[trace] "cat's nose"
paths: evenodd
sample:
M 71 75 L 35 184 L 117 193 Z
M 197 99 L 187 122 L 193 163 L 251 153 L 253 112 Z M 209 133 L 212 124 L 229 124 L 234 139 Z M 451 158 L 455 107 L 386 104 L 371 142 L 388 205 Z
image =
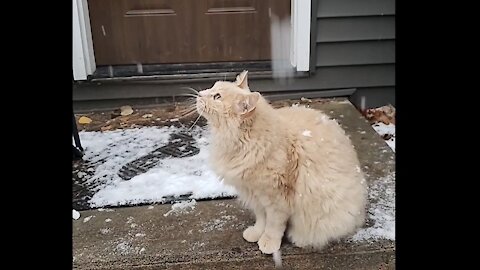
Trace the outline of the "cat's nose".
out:
M 204 91 L 200 91 L 199 93 L 200 97 L 201 95 L 202 97 L 207 95 L 207 90 L 202 90 Z

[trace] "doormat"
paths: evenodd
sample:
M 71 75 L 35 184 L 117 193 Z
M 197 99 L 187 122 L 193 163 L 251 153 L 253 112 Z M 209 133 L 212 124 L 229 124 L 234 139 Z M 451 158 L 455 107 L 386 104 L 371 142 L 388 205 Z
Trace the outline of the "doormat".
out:
M 85 154 L 82 160 L 73 162 L 72 178 L 72 200 L 73 208 L 77 210 L 84 210 L 105 207 L 131 206 L 158 203 L 169 203 L 188 199 L 204 200 L 233 198 L 237 195 L 233 187 L 225 185 L 208 167 L 207 132 L 206 127 L 196 127 L 189 131 L 186 127 L 168 126 L 166 127 L 149 127 L 101 132 L 80 132 L 80 137 L 85 150 Z

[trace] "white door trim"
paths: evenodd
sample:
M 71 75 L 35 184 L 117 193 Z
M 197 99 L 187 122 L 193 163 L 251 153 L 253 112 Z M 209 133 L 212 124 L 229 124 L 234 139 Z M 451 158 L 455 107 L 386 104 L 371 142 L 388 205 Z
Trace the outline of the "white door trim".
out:
M 96 68 L 93 46 L 90 24 L 89 14 L 87 0 L 72 0 L 72 16 L 72 43 L 72 67 L 74 80 L 86 80 L 88 75 L 92 75 Z
M 311 9 L 311 0 L 291 0 L 291 22 L 292 26 L 291 57 L 291 64 L 295 67 L 297 71 L 309 71 L 310 65 L 310 53 Z

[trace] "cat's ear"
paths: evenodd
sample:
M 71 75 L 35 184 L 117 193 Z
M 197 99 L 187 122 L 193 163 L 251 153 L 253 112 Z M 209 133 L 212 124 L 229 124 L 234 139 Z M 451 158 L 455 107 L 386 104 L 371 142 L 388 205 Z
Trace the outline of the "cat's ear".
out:
M 249 71 L 245 70 L 243 72 L 239 74 L 236 78 L 236 82 L 237 86 L 238 86 L 243 89 L 248 89 L 248 72 Z
M 235 107 L 236 112 L 240 114 L 240 115 L 244 115 L 252 111 L 256 108 L 258 101 L 260 97 L 260 93 L 256 92 L 254 92 L 243 96 L 236 102 Z

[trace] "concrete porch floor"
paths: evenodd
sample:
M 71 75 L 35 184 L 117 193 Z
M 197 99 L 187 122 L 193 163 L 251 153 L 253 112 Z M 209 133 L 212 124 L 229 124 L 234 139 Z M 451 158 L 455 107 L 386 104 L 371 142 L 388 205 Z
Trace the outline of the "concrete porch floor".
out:
M 254 222 L 253 215 L 239 206 L 235 200 L 198 201 L 195 208 L 182 213 L 174 212 L 164 216 L 171 208 L 171 204 L 146 206 L 81 211 L 81 218 L 73 221 L 73 269 L 274 269 L 273 257 L 260 252 L 256 243 L 249 243 L 242 239 L 242 231 Z M 286 241 L 281 246 L 283 269 L 395 269 L 395 242 L 388 240 L 356 242 L 344 241 L 332 244 L 320 251 L 297 248 Z M 379 179 L 395 172 L 395 160 L 393 152 L 359 112 L 345 99 L 336 99 L 323 103 L 312 103 L 311 107 L 322 110 L 340 122 L 352 140 L 357 150 L 364 171 L 370 184 Z

